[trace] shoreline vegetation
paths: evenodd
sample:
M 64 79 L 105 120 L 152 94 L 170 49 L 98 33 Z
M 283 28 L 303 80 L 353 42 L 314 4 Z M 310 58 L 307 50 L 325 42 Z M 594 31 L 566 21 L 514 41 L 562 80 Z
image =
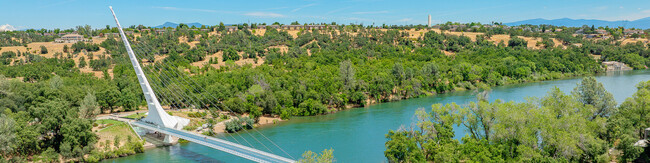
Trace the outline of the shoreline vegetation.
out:
M 483 89 L 495 86 L 597 74 L 606 71 L 601 61 L 620 61 L 635 69 L 644 69 L 650 63 L 648 45 L 621 41 L 621 37 L 606 40 L 590 39 L 574 34 L 578 30 L 594 31 L 594 27 L 523 26 L 512 28 L 498 24 L 464 24 L 468 27 L 477 25 L 481 28 L 465 28 L 450 30 L 459 23 L 445 23 L 437 30 L 421 25 L 399 26 L 327 25 L 325 29 L 301 30 L 287 30 L 271 28 L 255 29 L 259 24 L 244 24 L 237 26 L 237 30 L 227 30 L 224 25 L 192 27 L 182 24 L 175 28 L 156 29 L 143 26 L 133 26 L 125 29 L 144 70 L 162 105 L 173 114 L 178 114 L 195 120 L 187 130 L 195 130 L 200 127 L 234 132 L 253 127 L 255 123 L 269 123 L 297 116 L 321 115 L 352 107 L 463 90 Z M 100 112 L 109 114 L 137 110 L 146 104 L 124 47 L 118 38 L 111 36 L 118 31 L 113 27 L 94 29 L 87 25 L 68 30 L 36 30 L 0 32 L 0 45 L 24 45 L 20 46 L 5 46 L 0 49 L 0 103 L 2 128 L 0 155 L 4 160 L 31 161 L 38 155 L 60 156 L 66 159 L 87 159 L 89 154 L 98 153 L 97 143 L 106 142 L 92 131 L 94 119 Z M 50 41 L 61 36 L 41 36 L 51 32 L 60 33 L 75 33 L 93 41 L 72 43 L 34 42 L 41 40 Z M 188 112 L 174 112 L 174 110 L 191 110 Z
M 645 129 L 650 125 L 648 118 L 650 98 L 650 81 L 644 81 L 637 84 L 637 92 L 618 106 L 612 95 L 593 77 L 585 77 L 570 94 L 565 94 L 556 87 L 551 89 L 543 98 L 531 98 L 524 102 L 507 102 L 497 99 L 493 102 L 488 101 L 489 90 L 478 94 L 476 102 L 460 105 L 455 103 L 445 104 L 433 104 L 428 112 L 423 108 L 416 111 L 416 122 L 409 128 L 401 128 L 395 131 L 391 130 L 386 134 L 387 138 L 385 156 L 391 162 L 542 162 L 647 162 L 650 158 L 650 148 L 639 144 L 647 144 Z M 455 139 L 454 126 L 463 127 L 467 133 L 460 141 Z

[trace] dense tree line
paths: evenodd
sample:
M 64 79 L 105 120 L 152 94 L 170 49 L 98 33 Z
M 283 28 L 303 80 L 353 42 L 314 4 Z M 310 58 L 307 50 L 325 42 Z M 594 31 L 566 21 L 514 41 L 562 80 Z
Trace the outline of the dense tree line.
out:
M 551 89 L 546 96 L 540 99 L 533 99 L 520 103 L 497 100 L 493 102 L 487 101 L 485 93 L 479 94 L 476 102 L 461 106 L 454 103 L 444 105 L 435 103 L 429 113 L 423 109 L 416 111 L 417 123 L 411 127 L 388 132 L 385 155 L 390 162 L 423 162 L 427 161 L 442 162 L 474 161 L 479 162 L 609 162 L 612 158 L 610 156 L 620 150 L 617 160 L 623 162 L 649 160 L 650 153 L 642 147 L 632 145 L 645 136 L 643 131 L 648 125 L 647 105 L 650 101 L 647 96 L 649 82 L 639 83 L 637 92 L 617 107 L 612 95 L 603 88 L 593 77 L 585 78 L 568 96 L 556 88 Z M 464 127 L 466 134 L 460 141 L 455 139 L 453 127 Z M 617 149 L 612 153 L 608 152 L 610 148 Z
M 262 115 L 279 116 L 284 119 L 294 116 L 306 116 L 323 114 L 350 107 L 456 91 L 517 83 L 555 79 L 603 72 L 603 67 L 589 55 L 599 52 L 606 58 L 617 59 L 616 44 L 602 43 L 585 44 L 581 47 L 533 49 L 525 48 L 526 41 L 514 39 L 511 46 L 489 42 L 483 35 L 474 40 L 464 37 L 429 31 L 419 38 L 409 38 L 407 33 L 396 30 L 378 30 L 357 25 L 337 25 L 324 30 L 303 30 L 295 39 L 286 31 L 269 28 L 264 35 L 256 35 L 247 30 L 231 32 L 222 31 L 214 35 L 185 26 L 165 29 L 162 33 L 142 33 L 140 37 L 129 36 L 134 50 L 141 60 L 142 66 L 163 105 L 173 108 L 191 108 L 230 111 L 237 114 L 248 114 L 253 121 Z M 136 77 L 123 45 L 119 39 L 109 38 L 100 44 L 78 43 L 65 52 L 105 50 L 105 54 L 94 55 L 90 52 L 79 64 L 57 52 L 54 58 L 46 58 L 26 52 L 6 52 L 1 55 L 0 75 L 11 79 L 0 79 L 0 108 L 3 117 L 0 122 L 8 125 L 0 143 L 11 143 L 0 154 L 6 158 L 17 158 L 38 155 L 49 156 L 61 153 L 71 157 L 92 153 L 92 145 L 96 139 L 90 130 L 92 122 L 88 105 L 94 106 L 104 113 L 135 110 L 146 105 Z M 191 64 L 222 53 L 224 64 L 218 68 L 207 65 L 195 66 Z M 647 58 L 646 49 L 642 44 L 619 47 L 627 53 Z M 618 115 L 606 107 L 597 107 L 602 109 L 598 114 L 590 112 L 590 121 Z M 232 132 L 249 127 L 250 119 L 244 118 L 230 124 Z M 103 73 L 102 77 L 82 73 L 78 68 L 87 66 Z M 265 62 L 258 66 L 233 64 L 244 59 Z M 98 31 L 82 28 L 87 35 L 96 35 Z M 192 47 L 178 38 L 194 42 Z M 610 138 L 599 137 L 589 144 Z M 114 28 L 106 28 L 102 32 L 114 32 Z M 587 116 L 586 112 L 570 116 Z M 455 53 L 445 56 L 443 50 Z M 128 30 L 142 29 L 134 26 Z M 68 150 L 76 154 L 68 155 Z M 570 155 L 576 159 L 584 158 Z

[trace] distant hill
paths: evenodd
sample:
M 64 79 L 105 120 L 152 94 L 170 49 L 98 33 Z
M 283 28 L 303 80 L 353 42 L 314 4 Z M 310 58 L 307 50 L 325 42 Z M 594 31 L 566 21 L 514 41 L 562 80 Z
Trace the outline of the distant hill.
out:
M 155 26 L 155 28 L 163 28 L 170 27 L 174 28 L 178 26 L 179 24 L 171 22 L 165 22 L 165 23 L 161 25 Z M 200 27 L 203 25 L 197 22 L 193 23 L 183 23 L 186 24 L 190 27 L 194 26 L 196 27 Z
M 612 27 L 638 28 L 645 29 L 650 29 L 650 17 L 646 17 L 648 18 L 644 18 L 632 21 L 623 20 L 619 21 L 611 21 L 591 19 L 572 19 L 566 18 L 549 20 L 545 19 L 532 19 L 514 22 L 509 23 L 505 23 L 505 25 L 513 26 L 527 24 L 535 25 L 546 24 L 558 26 L 576 27 L 580 27 L 584 25 L 588 25 L 589 26 L 593 25 L 597 27 L 603 27 L 607 26 Z

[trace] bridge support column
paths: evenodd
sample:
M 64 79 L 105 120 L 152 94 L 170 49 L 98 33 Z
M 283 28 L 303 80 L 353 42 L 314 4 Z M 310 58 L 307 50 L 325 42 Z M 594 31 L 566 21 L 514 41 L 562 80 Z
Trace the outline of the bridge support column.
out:
M 170 145 L 177 142 L 178 138 L 174 137 L 170 135 L 165 135 L 164 138 L 163 142 L 168 145 Z

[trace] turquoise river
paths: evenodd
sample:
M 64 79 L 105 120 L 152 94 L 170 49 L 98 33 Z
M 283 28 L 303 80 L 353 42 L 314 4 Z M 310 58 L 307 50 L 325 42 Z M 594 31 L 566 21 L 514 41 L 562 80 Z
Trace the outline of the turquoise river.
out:
M 387 162 L 383 153 L 385 149 L 384 144 L 386 140 L 385 135 L 390 130 L 395 130 L 403 126 L 407 126 L 414 122 L 414 113 L 416 109 L 423 108 L 430 109 L 431 104 L 438 103 L 449 103 L 466 104 L 476 99 L 476 91 L 463 91 L 373 105 L 367 107 L 350 109 L 327 115 L 307 117 L 296 117 L 288 121 L 266 126 L 236 134 L 222 135 L 218 137 L 266 151 L 270 150 L 277 155 L 288 157 L 300 158 L 302 153 L 308 150 L 319 152 L 325 149 L 334 149 L 334 156 L 337 162 Z M 194 162 L 251 162 L 217 150 L 194 143 L 180 143 L 172 146 L 150 149 L 141 154 L 109 160 L 103 162 L 177 162 L 181 163 Z M 527 97 L 543 97 L 552 87 L 557 87 L 566 93 L 570 93 L 581 78 L 549 81 L 494 87 L 489 95 L 489 100 L 502 99 L 506 101 L 513 101 L 522 102 Z M 613 72 L 596 76 L 597 80 L 602 83 L 606 89 L 612 93 L 619 104 L 632 95 L 636 90 L 635 85 L 641 81 L 650 80 L 650 71 L 646 70 L 639 71 Z M 464 135 L 464 130 L 459 128 L 455 130 L 458 140 Z M 279 146 L 281 150 L 267 140 L 267 138 Z M 264 142 L 263 145 L 257 142 Z

